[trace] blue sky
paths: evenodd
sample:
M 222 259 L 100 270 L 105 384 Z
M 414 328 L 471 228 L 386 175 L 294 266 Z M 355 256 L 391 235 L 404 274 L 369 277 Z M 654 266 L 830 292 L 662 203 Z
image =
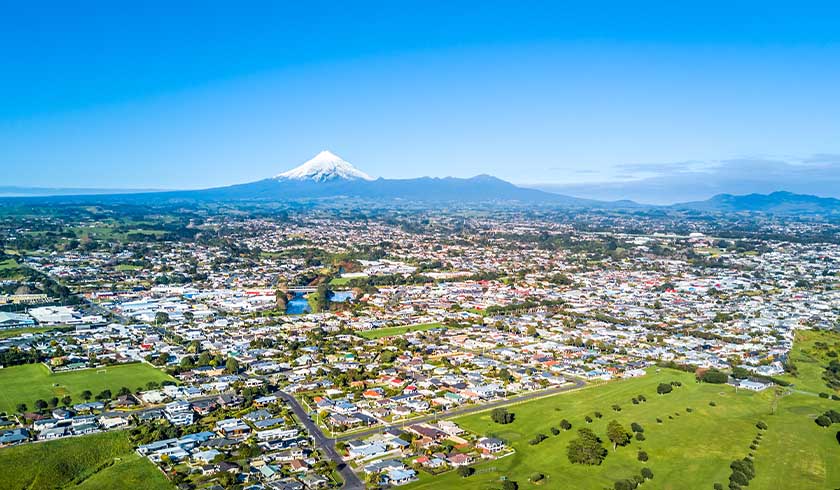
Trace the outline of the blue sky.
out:
M 748 182 L 758 162 L 786 165 L 805 176 L 800 188 L 840 175 L 840 7 L 837 3 L 707 2 L 668 2 L 638 4 L 629 2 L 457 2 L 268 2 L 237 9 L 212 2 L 145 2 L 132 6 L 85 2 L 83 8 L 62 3 L 8 6 L 0 23 L 0 54 L 3 60 L 0 113 L 0 163 L 6 185 L 144 188 L 194 188 L 250 181 L 276 174 L 303 162 L 322 149 L 332 150 L 371 175 L 394 178 L 488 173 L 518 183 L 556 185 L 592 195 L 594 183 L 698 176 L 687 168 L 720 177 L 722 191 L 729 189 L 726 179 Z

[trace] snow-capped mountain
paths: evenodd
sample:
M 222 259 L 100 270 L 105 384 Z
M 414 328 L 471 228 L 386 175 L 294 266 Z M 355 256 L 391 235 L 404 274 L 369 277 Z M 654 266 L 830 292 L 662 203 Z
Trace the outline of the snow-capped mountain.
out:
M 370 181 L 374 180 L 372 177 L 356 168 L 351 164 L 333 153 L 325 150 L 318 153 L 315 157 L 295 168 L 277 175 L 274 179 L 281 180 L 309 180 L 317 182 L 324 182 L 336 180 L 363 180 Z

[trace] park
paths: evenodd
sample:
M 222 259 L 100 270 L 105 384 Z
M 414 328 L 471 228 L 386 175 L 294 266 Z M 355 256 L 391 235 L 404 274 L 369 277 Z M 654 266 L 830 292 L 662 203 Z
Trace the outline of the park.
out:
M 93 397 L 105 390 L 110 390 L 114 395 L 125 386 L 133 392 L 139 388 L 145 388 L 149 382 L 162 383 L 167 381 L 176 382 L 173 378 L 162 371 L 145 363 L 124 364 L 91 369 L 54 373 L 43 363 L 35 363 L 9 367 L 0 369 L 0 411 L 15 412 L 20 404 L 26 404 L 29 409 L 34 409 L 36 400 L 49 400 L 54 397 L 61 399 L 66 396 L 70 396 L 73 403 L 80 403 L 85 401 L 82 396 L 84 391 L 90 391 Z

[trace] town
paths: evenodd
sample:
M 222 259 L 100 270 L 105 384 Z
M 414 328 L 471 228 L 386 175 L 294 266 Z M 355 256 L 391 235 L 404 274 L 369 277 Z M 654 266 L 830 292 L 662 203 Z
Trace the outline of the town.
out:
M 154 467 L 163 488 L 295 489 L 340 487 L 354 489 L 409 485 L 452 473 L 467 479 L 474 469 L 517 454 L 504 435 L 473 431 L 452 420 L 475 413 L 502 419 L 519 404 L 646 376 L 661 369 L 687 370 L 712 383 L 715 373 L 735 389 L 761 392 L 780 385 L 796 366 L 789 360 L 798 331 L 837 330 L 840 307 L 840 244 L 812 238 L 838 233 L 837 226 L 819 222 L 763 223 L 760 231 L 724 232 L 721 221 L 695 221 L 691 228 L 674 229 L 675 218 L 600 214 L 529 216 L 515 209 L 493 215 L 468 212 L 384 212 L 381 217 L 334 214 L 317 209 L 270 216 L 239 213 L 124 213 L 108 210 L 7 217 L 0 224 L 0 304 L 0 446 L 25 446 L 39 441 L 123 437 L 132 457 Z

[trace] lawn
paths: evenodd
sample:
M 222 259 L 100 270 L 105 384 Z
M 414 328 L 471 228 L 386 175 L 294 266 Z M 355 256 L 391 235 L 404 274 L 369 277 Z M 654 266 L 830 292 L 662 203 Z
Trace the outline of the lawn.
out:
M 95 395 L 106 389 L 110 389 L 114 394 L 122 387 L 127 387 L 132 390 L 143 387 L 150 381 L 174 381 L 174 379 L 158 369 L 144 363 L 135 363 L 108 367 L 101 369 L 89 369 L 63 373 L 52 374 L 44 364 L 32 364 L 8 367 L 0 370 L 0 410 L 9 412 L 15 411 L 18 403 L 26 403 L 29 409 L 33 409 L 35 401 L 39 399 L 47 400 L 53 396 L 62 397 L 69 394 L 75 403 L 82 402 L 81 393 L 85 390 L 89 390 Z
M 135 454 L 125 432 L 119 431 L 65 439 L 43 443 L 21 445 L 0 450 L 0 488 L 11 489 L 44 490 L 70 487 L 88 490 L 120 488 L 138 488 L 161 490 L 174 488 L 151 462 Z
M 367 339 L 377 339 L 382 337 L 400 335 L 411 332 L 423 331 L 442 327 L 441 323 L 429 323 L 425 324 L 412 325 L 375 329 L 366 331 L 358 332 L 359 335 Z
M 602 490 L 613 487 L 614 481 L 638 475 L 642 467 L 650 467 L 655 477 L 642 488 L 667 490 L 710 489 L 718 482 L 728 487 L 729 463 L 754 451 L 757 476 L 749 488 L 798 490 L 832 489 L 840 487 L 840 447 L 835 438 L 838 426 L 824 430 L 814 423 L 814 417 L 831 407 L 840 410 L 840 403 L 814 396 L 795 393 L 777 398 L 772 388 L 756 394 L 728 386 L 696 383 L 693 374 L 663 369 L 652 369 L 646 377 L 617 381 L 512 406 L 508 409 L 516 415 L 513 424 L 501 425 L 492 422 L 489 413 L 478 413 L 454 420 L 464 428 L 475 433 L 497 436 L 509 442 L 517 452 L 512 457 L 476 464 L 476 475 L 463 479 L 452 471 L 436 478 L 425 475 L 408 489 L 454 488 L 484 490 L 499 489 L 503 476 L 517 481 L 520 489 L 538 487 L 527 480 L 535 471 L 547 475 L 543 487 Z M 572 465 L 566 457 L 567 446 L 580 427 L 588 427 L 605 441 L 610 453 L 600 466 Z M 646 439 L 614 450 L 606 437 L 606 425 L 615 419 L 629 430 L 632 421 L 642 425 Z M 749 447 L 758 430 L 755 425 L 761 419 L 770 426 L 756 450 Z M 683 384 L 668 395 L 657 395 L 657 384 L 679 381 Z M 553 436 L 549 430 L 565 418 L 572 422 L 572 430 Z M 527 442 L 540 432 L 549 438 L 534 447 Z M 604 417 L 587 425 L 584 417 L 600 410 Z M 637 460 L 638 450 L 646 450 L 650 459 L 644 463 Z M 641 393 L 649 401 L 634 405 L 630 400 Z M 620 413 L 611 409 L 612 404 L 620 404 Z
M 344 286 L 348 284 L 352 279 L 353 278 L 343 277 L 336 277 L 332 279 L 331 279 L 329 284 L 332 286 Z

